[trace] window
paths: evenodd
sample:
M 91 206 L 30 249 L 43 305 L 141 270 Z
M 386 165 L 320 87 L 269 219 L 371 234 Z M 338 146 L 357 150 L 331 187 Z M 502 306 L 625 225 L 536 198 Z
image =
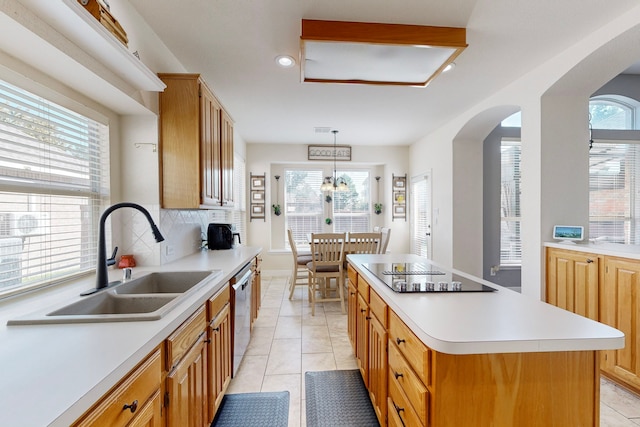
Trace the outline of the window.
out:
M 88 118 L 4 82 L 0 82 L 0 181 L 2 190 L 0 194 L 0 297 L 41 286 L 95 269 L 97 241 L 97 225 L 100 213 L 109 195 L 108 172 L 108 127 Z
M 333 204 L 333 227 L 335 232 L 366 232 L 371 231 L 370 221 L 371 209 L 371 196 L 370 175 L 368 171 L 342 171 L 338 173 L 338 177 L 343 179 L 347 184 L 349 190 L 341 192 L 335 192 L 332 194 Z
M 639 199 L 636 195 L 640 187 L 639 182 L 640 141 L 633 141 L 634 135 L 623 140 L 599 140 L 594 142 L 589 154 L 589 239 L 626 244 L 640 244 L 640 228 L 636 226 L 640 215 Z M 638 102 L 633 99 L 617 95 L 604 95 L 591 98 L 589 105 L 590 120 L 592 128 L 601 129 L 600 134 L 606 136 L 606 130 L 612 129 L 627 131 L 630 135 L 637 128 Z
M 501 196 L 500 200 L 501 206 L 500 249 L 500 266 L 521 266 L 521 237 L 520 226 L 521 222 L 520 213 L 520 185 L 521 181 L 520 170 L 521 147 L 520 141 L 516 141 L 503 139 L 501 145 Z
M 291 228 L 295 242 L 301 246 L 308 245 L 308 237 L 310 233 L 317 233 L 329 231 L 342 232 L 371 231 L 371 185 L 370 172 L 365 170 L 338 171 L 337 176 L 345 180 L 349 190 L 344 192 L 323 193 L 320 188 L 327 171 L 316 169 L 293 168 L 284 170 L 284 203 L 283 210 L 285 217 L 285 230 Z M 331 231 L 326 225 L 326 218 L 331 218 Z M 288 247 L 288 241 L 285 236 L 285 247 Z
M 640 239 L 638 235 L 640 229 L 636 230 L 640 212 L 639 198 L 635 196 L 639 187 L 638 176 L 640 156 L 640 141 L 634 143 L 598 142 L 594 143 L 590 152 L 589 187 L 589 238 L 609 242 L 631 244 L 640 244 Z

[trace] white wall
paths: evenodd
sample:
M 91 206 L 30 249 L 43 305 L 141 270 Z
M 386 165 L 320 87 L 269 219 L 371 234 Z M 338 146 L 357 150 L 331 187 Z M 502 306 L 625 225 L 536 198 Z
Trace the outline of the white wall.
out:
M 466 208 L 482 210 L 475 197 L 470 194 L 467 179 L 455 180 L 454 175 L 461 165 L 471 160 L 468 156 L 454 153 L 454 140 L 464 141 L 466 147 L 475 143 L 481 145 L 488 132 L 513 111 L 513 106 L 520 106 L 522 113 L 522 177 L 523 247 L 522 292 L 536 298 L 541 298 L 544 281 L 543 243 L 551 238 L 552 224 L 563 222 L 581 224 L 587 222 L 588 170 L 587 142 L 588 138 L 587 113 L 587 98 L 597 89 L 640 58 L 640 6 L 604 26 L 565 51 L 508 85 L 503 89 L 418 141 L 411 147 L 410 174 L 417 175 L 431 168 L 433 172 L 434 202 L 434 230 L 433 235 L 434 259 L 446 265 L 454 265 L 476 270 L 475 254 L 456 250 L 456 246 L 462 243 L 458 237 L 468 232 L 468 216 L 456 214 L 454 198 L 469 196 L 474 199 L 465 203 Z M 472 129 L 480 128 L 475 137 L 471 136 L 467 125 L 479 119 L 485 124 L 484 128 L 474 125 Z M 504 114 L 498 117 L 485 113 L 504 109 Z M 559 160 L 570 156 L 571 170 Z M 471 240 L 476 242 L 482 238 L 480 227 Z

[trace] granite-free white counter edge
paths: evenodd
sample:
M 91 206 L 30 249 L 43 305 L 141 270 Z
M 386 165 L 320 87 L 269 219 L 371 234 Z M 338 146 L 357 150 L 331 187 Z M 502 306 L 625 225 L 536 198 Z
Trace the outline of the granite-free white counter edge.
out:
M 631 245 L 602 242 L 590 243 L 574 243 L 546 242 L 543 246 L 561 249 L 582 252 L 586 252 L 606 256 L 612 256 L 624 258 L 640 260 L 640 245 Z
M 619 330 L 558 308 L 456 270 L 454 272 L 469 279 L 497 289 L 497 292 L 472 293 L 399 294 L 394 292 L 367 269 L 361 263 L 385 262 L 430 262 L 424 258 L 406 254 L 388 254 L 384 255 L 347 255 L 354 267 L 397 315 L 402 319 L 425 345 L 439 352 L 451 354 L 477 354 L 615 349 L 624 347 L 624 334 Z M 439 268 L 446 269 L 431 262 Z
M 79 299 L 79 293 L 94 286 L 95 274 L 65 286 L 0 302 L 0 362 L 2 377 L 0 384 L 0 424 L 14 427 L 51 426 L 68 426 L 77 419 L 132 369 L 211 296 L 221 289 L 238 270 L 262 251 L 259 247 L 241 246 L 230 250 L 202 251 L 160 267 L 134 269 L 134 278 L 147 272 L 158 271 L 222 270 L 222 274 L 214 279 L 209 286 L 196 291 L 158 321 L 6 326 L 7 320 L 50 306 L 54 307 Z M 110 280 L 120 279 L 121 270 L 110 271 Z

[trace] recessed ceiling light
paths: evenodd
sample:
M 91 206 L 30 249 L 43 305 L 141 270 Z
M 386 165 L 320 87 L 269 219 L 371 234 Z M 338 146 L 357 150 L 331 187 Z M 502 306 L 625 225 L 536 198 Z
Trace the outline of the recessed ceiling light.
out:
M 456 66 L 455 62 L 450 62 L 452 63 L 447 64 L 444 68 L 442 72 L 447 72 L 451 70 Z
M 276 63 L 280 66 L 285 68 L 289 68 L 294 66 L 295 64 L 295 60 L 293 57 L 286 55 L 280 55 L 275 58 Z

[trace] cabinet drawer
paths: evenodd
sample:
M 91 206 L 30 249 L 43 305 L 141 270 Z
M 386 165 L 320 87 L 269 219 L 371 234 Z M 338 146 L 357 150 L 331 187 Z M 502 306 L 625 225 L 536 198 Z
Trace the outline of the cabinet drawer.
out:
M 357 282 L 357 286 L 359 294 L 362 295 L 362 296 L 367 303 L 369 302 L 369 285 L 366 281 L 362 276 L 358 276 Z
M 397 386 L 402 390 L 413 407 L 417 415 L 423 424 L 427 425 L 428 397 L 428 393 L 427 389 L 409 366 L 407 362 L 393 343 L 389 342 L 388 349 L 389 381 L 395 381 Z
M 171 370 L 187 352 L 196 341 L 201 334 L 205 332 L 207 326 L 205 305 L 203 305 L 175 331 L 166 339 L 167 371 Z
M 357 283 L 357 279 L 358 275 L 356 270 L 350 265 L 352 264 L 348 264 L 347 272 L 348 278 L 349 281 L 355 285 Z
M 230 300 L 230 289 L 229 285 L 225 285 L 223 289 L 221 290 L 208 301 L 208 317 L 207 317 L 209 321 L 213 320 L 216 316 L 224 307 Z
M 369 298 L 370 311 L 371 311 L 385 328 L 387 327 L 387 306 L 380 296 L 372 289 L 370 289 Z
M 388 419 L 396 418 L 400 418 L 401 422 L 403 426 L 420 427 L 424 426 L 417 414 L 403 393 L 398 386 L 396 382 L 391 375 L 389 382 L 388 411 Z
M 430 372 L 429 368 L 430 350 L 423 344 L 394 312 L 390 310 L 389 317 L 389 338 L 399 350 L 424 384 L 430 385 Z
M 106 426 L 115 427 L 124 426 L 129 423 L 143 411 L 146 402 L 161 388 L 161 364 L 160 349 L 154 352 L 140 365 L 129 374 L 120 384 L 101 400 L 98 406 L 94 408 L 79 422 L 73 425 L 77 427 L 92 426 Z M 124 405 L 135 405 L 134 413 Z

